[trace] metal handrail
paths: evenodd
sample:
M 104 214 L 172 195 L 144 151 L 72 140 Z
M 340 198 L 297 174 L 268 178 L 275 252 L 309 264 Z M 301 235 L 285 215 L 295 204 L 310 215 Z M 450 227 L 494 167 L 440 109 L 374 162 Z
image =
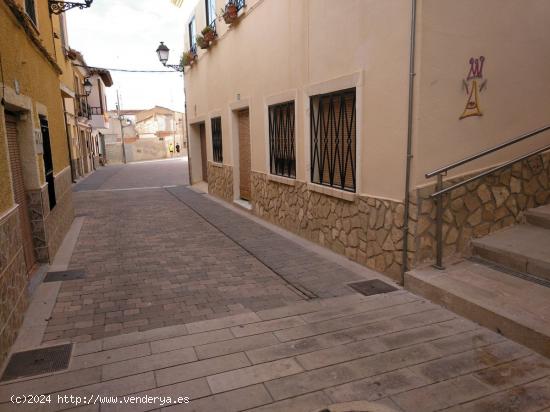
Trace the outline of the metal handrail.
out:
M 525 155 L 521 156 L 502 164 L 463 181 L 451 186 L 433 193 L 430 197 L 434 198 L 456 189 L 480 178 L 511 166 L 516 163 L 524 160 L 528 158 L 537 154 L 542 153 L 550 149 L 550 144 L 546 146 L 529 153 Z
M 550 130 L 550 125 L 548 125 L 543 127 L 522 135 L 503 143 L 496 146 L 492 148 L 487 149 L 477 154 L 456 162 L 428 173 L 426 173 L 425 177 L 428 178 L 441 174 L 460 166 L 474 160 L 476 160 L 487 155 L 495 152 L 504 148 L 520 142 L 526 139 L 539 134 L 545 131 Z
M 509 167 L 516 163 L 535 155 L 550 150 L 550 144 L 526 154 L 506 162 L 446 188 L 443 187 L 443 177 L 450 170 L 467 163 L 485 156 L 539 134 L 550 129 L 549 125 L 517 137 L 508 141 L 457 162 L 451 164 L 426 174 L 426 178 L 437 176 L 436 191 L 429 197 L 436 200 L 436 263 L 433 265 L 438 269 L 445 269 L 442 263 L 443 255 L 443 196 L 447 193 L 478 179 L 498 171 Z

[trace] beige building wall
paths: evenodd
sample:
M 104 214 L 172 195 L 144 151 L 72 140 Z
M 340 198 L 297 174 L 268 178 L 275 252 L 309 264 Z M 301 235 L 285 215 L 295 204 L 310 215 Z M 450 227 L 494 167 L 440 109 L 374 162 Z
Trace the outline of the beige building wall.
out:
M 241 23 L 228 30 L 224 22 L 217 22 L 219 37 L 217 44 L 207 51 L 200 51 L 198 62 L 186 74 L 189 120 L 190 124 L 206 120 L 207 137 L 211 135 L 209 119 L 218 111 L 222 116 L 224 163 L 234 166 L 229 109 L 239 98 L 250 106 L 252 170 L 266 173 L 268 168 L 267 143 L 266 102 L 288 97 L 296 98 L 296 138 L 297 180 L 309 181 L 308 141 L 308 95 L 357 86 L 359 146 L 357 171 L 359 184 L 356 192 L 394 199 L 403 199 L 407 100 L 407 78 L 408 34 L 409 10 L 403 0 L 369 1 L 360 0 L 343 2 L 339 8 L 330 0 L 304 1 L 279 0 L 272 1 L 248 2 Z M 197 32 L 205 25 L 204 6 L 201 1 L 196 12 Z M 207 138 L 209 160 L 212 160 L 210 142 Z M 225 3 L 218 0 L 218 11 Z M 381 36 L 386 42 L 378 41 Z
M 434 225 L 435 207 L 429 196 L 434 190 L 433 181 L 425 179 L 425 173 L 550 123 L 550 83 L 548 77 L 550 66 L 550 26 L 546 21 L 550 11 L 550 3 L 544 0 L 489 0 L 481 3 L 473 0 L 418 0 L 414 84 L 409 252 L 403 252 L 409 69 L 412 0 L 261 0 L 248 2 L 237 23 L 229 27 L 221 20 L 216 21 L 218 38 L 207 51 L 198 49 L 198 57 L 185 73 L 190 143 L 191 183 L 203 180 L 199 124 L 205 124 L 209 192 L 230 201 L 239 199 L 239 172 L 237 110 L 249 107 L 252 162 L 252 212 L 377 270 L 396 276 L 403 268 L 403 256 L 412 265 L 432 259 L 435 253 Z M 456 191 L 445 203 L 444 254 L 467 253 L 470 240 L 521 221 L 525 209 L 550 202 L 550 154 L 529 160 Z M 310 184 L 310 163 L 309 96 L 355 87 L 357 95 L 357 177 L 356 194 Z M 269 175 L 268 105 L 291 100 L 295 100 L 296 180 L 283 179 Z M 548 133 L 453 171 L 448 178 L 460 179 L 550 143 Z M 222 117 L 223 165 L 213 163 L 211 118 Z M 205 26 L 205 3 L 200 1 L 195 12 L 197 35 Z M 465 110 L 473 89 L 478 105 Z M 483 63 L 469 79 L 470 59 L 473 65 Z M 218 0 L 216 10 L 222 8 L 226 1 Z M 186 29 L 186 49 L 190 48 Z
M 477 0 L 421 0 L 420 4 L 417 58 L 417 92 L 415 104 L 415 124 L 414 182 L 418 185 L 426 184 L 425 173 L 468 156 L 529 131 L 550 124 L 550 48 L 548 42 L 550 31 L 548 20 L 550 13 L 550 2 L 543 0 L 485 0 L 482 8 Z M 483 78 L 478 83 L 486 82 L 486 88 L 478 95 L 482 115 L 459 120 L 468 99 L 463 83 L 470 69 L 469 59 L 484 56 Z M 500 163 L 539 147 L 550 141 L 550 132 L 454 171 L 451 176 L 459 175 Z

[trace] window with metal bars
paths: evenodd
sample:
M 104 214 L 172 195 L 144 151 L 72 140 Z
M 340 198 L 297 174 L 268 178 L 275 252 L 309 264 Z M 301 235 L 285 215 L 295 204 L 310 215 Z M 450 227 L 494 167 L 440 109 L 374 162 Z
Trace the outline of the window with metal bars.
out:
M 268 107 L 269 115 L 269 136 L 270 158 L 270 174 L 291 178 L 295 178 L 296 174 L 295 139 L 295 105 L 294 101 L 272 105 Z
M 205 0 L 206 20 L 206 24 L 207 26 L 214 25 L 215 28 L 216 14 L 216 1 L 214 0 Z
M 33 0 L 25 0 L 25 11 L 34 24 L 37 25 L 36 11 L 35 6 L 35 1 Z
M 213 157 L 214 162 L 223 163 L 222 137 L 221 117 L 211 118 L 212 139 Z
M 356 90 L 356 88 L 310 97 L 310 131 L 311 153 L 311 182 L 351 192 L 356 192 Z
M 196 21 L 194 16 L 193 16 L 188 25 L 188 31 L 189 39 L 190 49 L 195 49 L 196 47 Z

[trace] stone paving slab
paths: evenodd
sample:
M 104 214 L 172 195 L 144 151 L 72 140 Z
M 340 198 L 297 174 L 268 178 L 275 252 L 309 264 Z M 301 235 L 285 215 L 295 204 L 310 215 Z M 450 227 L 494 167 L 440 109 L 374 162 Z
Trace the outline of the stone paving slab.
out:
M 454 411 L 539 411 L 550 408 L 550 360 L 522 346 L 439 307 L 413 313 L 404 312 L 395 317 L 395 306 L 380 306 L 380 298 L 373 296 L 353 299 L 362 312 L 350 311 L 348 302 L 339 298 L 290 304 L 287 308 L 289 314 L 275 319 L 282 329 L 243 336 L 234 334 L 241 326 L 255 332 L 275 321 L 241 317 L 242 325 L 234 325 L 235 317 L 221 318 L 214 323 L 202 323 L 220 328 L 197 333 L 189 332 L 189 326 L 140 332 L 118 337 L 123 347 L 104 349 L 111 338 L 76 344 L 69 371 L 0 384 L 0 410 L 18 411 L 37 410 L 62 410 L 70 408 L 70 404 L 60 404 L 15 406 L 9 403 L 10 394 L 39 393 L 87 396 L 119 395 L 118 404 L 83 405 L 74 410 L 117 411 L 283 411 L 310 412 L 334 403 L 354 401 L 368 401 L 404 412 L 433 411 L 449 408 Z M 154 403 L 124 404 L 124 396 L 169 396 L 173 399 L 160 405 L 160 397 Z M 251 354 L 257 351 L 271 351 L 282 345 L 289 350 L 277 359 L 258 359 L 254 364 Z M 166 351 L 152 354 L 147 350 L 141 352 L 135 348 L 154 348 L 166 341 L 182 343 L 178 339 L 185 339 L 185 348 L 166 347 Z M 358 326 L 352 320 L 358 316 L 376 313 L 381 320 Z M 318 334 L 293 340 L 291 331 L 305 326 Z M 335 321 L 341 322 L 344 328 L 326 332 L 321 325 Z M 179 396 L 191 398 L 189 404 L 177 404 L 175 399 Z M 358 334 L 358 328 L 368 328 L 374 324 L 383 325 Z M 278 331 L 288 338 L 283 342 L 277 338 Z M 418 301 L 411 298 L 412 302 L 397 306 L 416 305 Z M 401 295 L 414 296 L 407 292 L 392 292 Z M 311 342 L 323 343 L 324 349 Z M 119 358 L 126 352 L 129 359 Z M 214 342 L 204 343 L 208 336 Z M 201 360 L 200 354 L 211 357 Z M 259 345 L 251 350 L 248 345 Z M 301 325 L 294 326 L 298 318 Z M 337 312 L 341 317 L 332 318 Z

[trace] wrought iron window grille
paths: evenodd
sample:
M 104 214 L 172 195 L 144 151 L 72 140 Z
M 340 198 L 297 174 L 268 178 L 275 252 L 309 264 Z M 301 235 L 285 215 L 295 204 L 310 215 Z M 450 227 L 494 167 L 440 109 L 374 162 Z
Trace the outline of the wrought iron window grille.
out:
M 296 178 L 295 134 L 295 103 L 292 101 L 279 104 L 272 105 L 268 107 L 269 121 L 269 136 L 270 158 L 270 174 L 291 178 Z
M 215 31 L 216 10 L 216 5 L 215 7 L 216 1 L 214 0 L 205 0 L 205 9 L 206 21 L 206 25 L 212 27 Z
M 351 192 L 356 192 L 356 89 L 349 89 L 342 91 L 314 96 L 310 98 L 311 109 L 310 114 L 311 172 L 311 182 Z
M 223 157 L 222 136 L 221 117 L 211 118 L 212 137 L 213 157 L 214 162 L 223 163 Z

